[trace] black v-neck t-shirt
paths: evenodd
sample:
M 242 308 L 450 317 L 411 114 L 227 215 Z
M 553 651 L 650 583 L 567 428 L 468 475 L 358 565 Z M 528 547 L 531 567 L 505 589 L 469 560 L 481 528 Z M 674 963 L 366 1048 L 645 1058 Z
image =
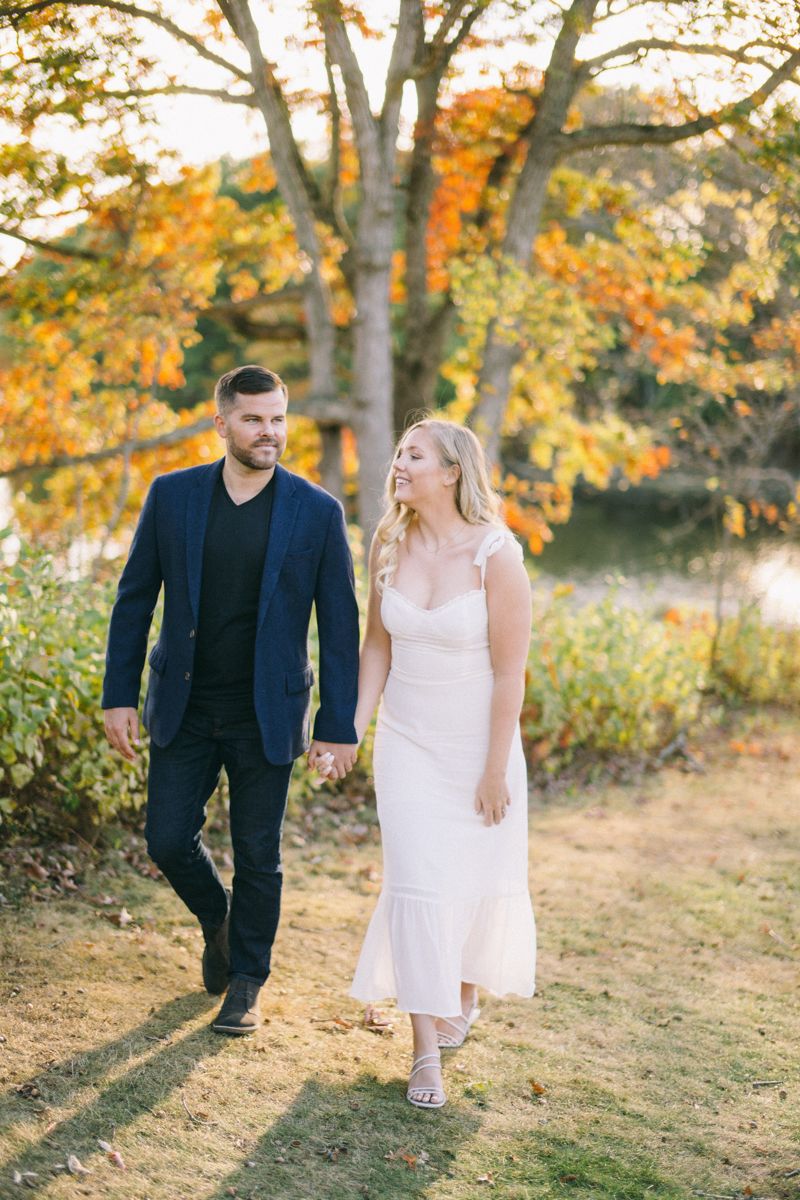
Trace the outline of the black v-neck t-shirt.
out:
M 238 506 L 230 498 L 220 472 L 211 501 L 204 542 L 196 645 L 190 703 L 193 707 L 216 714 L 243 716 L 253 712 L 254 664 L 258 609 L 273 504 L 274 476 L 258 495 Z

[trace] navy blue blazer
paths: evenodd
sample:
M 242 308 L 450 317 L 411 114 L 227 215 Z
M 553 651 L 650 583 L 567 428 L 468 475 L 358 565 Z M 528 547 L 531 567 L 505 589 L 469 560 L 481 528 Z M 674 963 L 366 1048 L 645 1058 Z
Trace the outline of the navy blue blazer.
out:
M 321 741 L 352 744 L 358 741 L 353 723 L 357 696 L 359 621 L 351 559 L 342 506 L 324 490 L 277 465 L 275 472 L 272 516 L 259 603 L 255 658 L 254 702 L 266 756 L 273 764 L 286 764 L 305 752 L 309 744 L 310 691 L 315 681 L 307 643 L 311 606 L 315 605 L 319 636 L 320 706 L 314 722 L 314 737 Z M 212 494 L 225 459 L 211 464 L 175 471 L 156 478 L 148 492 L 118 589 L 110 623 L 102 707 L 137 707 L 150 627 L 163 581 L 164 609 L 159 638 L 148 659 L 151 670 L 143 714 L 144 725 L 157 746 L 169 746 L 180 726 L 190 694 L 200 593 L 204 538 Z

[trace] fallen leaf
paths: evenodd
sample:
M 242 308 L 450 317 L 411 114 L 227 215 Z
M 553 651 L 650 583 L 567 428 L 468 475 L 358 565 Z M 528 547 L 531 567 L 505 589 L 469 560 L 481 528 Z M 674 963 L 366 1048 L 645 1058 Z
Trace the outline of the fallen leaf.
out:
M 15 1086 L 14 1090 L 26 1099 L 32 1099 L 39 1098 L 41 1095 L 40 1091 L 34 1082 L 26 1082 Z
M 573 1174 L 568 1174 L 559 1178 L 561 1182 L 573 1182 L 577 1180 L 577 1175 Z
M 402 1152 L 399 1156 L 400 1159 L 404 1161 L 411 1170 L 416 1170 L 417 1157 L 408 1152 Z
M 381 1033 L 387 1032 L 388 1033 L 393 1032 L 393 1026 L 387 1014 L 370 1004 L 366 1008 L 363 1020 L 364 1027 L 371 1031 Z
M 121 909 L 119 914 L 104 914 L 109 921 L 121 928 L 123 928 L 132 922 L 133 918 L 127 911 L 124 905 Z
M 532 1089 L 535 1094 L 545 1094 L 547 1089 L 532 1078 L 529 1081 Z
M 22 861 L 22 867 L 23 873 L 33 880 L 40 881 L 46 880 L 49 876 L 49 871 L 27 855 Z
M 345 1155 L 349 1152 L 347 1146 L 341 1146 L 329 1145 L 316 1151 L 317 1154 L 333 1162 L 337 1162 L 340 1154 Z
M 369 826 L 361 824 L 355 824 L 353 825 L 344 827 L 341 832 L 341 836 L 345 842 L 351 845 L 359 845 L 368 837 L 370 830 Z
M 83 1166 L 78 1158 L 74 1155 L 70 1155 L 67 1157 L 66 1166 L 68 1171 L 74 1175 L 87 1175 L 93 1172 Z

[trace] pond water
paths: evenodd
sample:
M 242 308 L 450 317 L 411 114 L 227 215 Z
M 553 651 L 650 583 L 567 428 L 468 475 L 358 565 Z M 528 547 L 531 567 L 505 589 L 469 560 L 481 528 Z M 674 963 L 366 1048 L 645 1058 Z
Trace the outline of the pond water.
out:
M 568 524 L 553 527 L 554 540 L 531 563 L 535 576 L 534 591 L 546 592 L 557 584 L 571 583 L 577 606 L 602 599 L 612 587 L 617 589 L 618 602 L 658 610 L 685 605 L 714 612 L 723 564 L 722 603 L 725 614 L 736 613 L 742 604 L 759 602 L 765 619 L 774 623 L 800 625 L 800 547 L 769 531 L 749 533 L 743 541 L 736 539 L 726 565 L 712 524 L 708 521 L 689 531 L 678 512 L 665 510 L 659 503 L 600 494 L 596 497 L 577 499 Z

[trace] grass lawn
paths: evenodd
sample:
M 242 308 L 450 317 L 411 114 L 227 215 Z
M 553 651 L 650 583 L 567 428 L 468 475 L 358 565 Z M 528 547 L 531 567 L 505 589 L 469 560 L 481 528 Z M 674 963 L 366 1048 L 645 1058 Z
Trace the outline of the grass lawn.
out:
M 446 1109 L 417 1112 L 403 1100 L 411 1046 L 408 1018 L 387 1006 L 395 1031 L 380 1035 L 363 1028 L 361 1008 L 347 998 L 348 983 L 379 885 L 380 851 L 376 845 L 348 846 L 332 831 L 309 846 L 288 830 L 285 901 L 273 975 L 263 993 L 264 1026 L 256 1037 L 238 1040 L 216 1036 L 208 1028 L 219 1003 L 201 989 L 196 927 L 167 886 L 141 877 L 116 854 L 94 859 L 73 896 L 36 903 L 10 879 L 0 884 L 10 903 L 2 912 L 2 979 L 0 998 L 0 1196 L 76 1197 L 331 1200 L 360 1197 L 481 1197 L 669 1198 L 690 1195 L 800 1197 L 800 1092 L 800 977 L 799 724 L 762 714 L 759 725 L 717 734 L 704 746 L 705 774 L 684 774 L 672 768 L 633 787 L 611 787 L 531 807 L 531 880 L 540 940 L 539 984 L 534 1000 L 483 998 L 483 1016 L 465 1046 L 445 1054 Z M 106 918 L 124 905 L 134 922 L 120 929 Z M 72 1154 L 90 1174 L 54 1169 Z M 128 1170 L 114 1165 L 98 1138 L 120 1153 Z

